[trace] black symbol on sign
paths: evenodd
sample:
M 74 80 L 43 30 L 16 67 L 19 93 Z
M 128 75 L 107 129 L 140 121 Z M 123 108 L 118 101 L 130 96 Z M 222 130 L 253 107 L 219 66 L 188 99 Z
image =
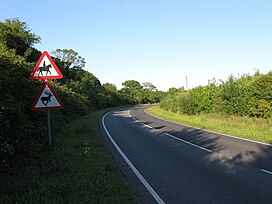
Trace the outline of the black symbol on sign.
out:
M 52 100 L 50 99 L 53 95 L 48 91 L 43 92 L 48 96 L 44 97 L 41 97 L 40 99 L 45 106 L 47 106 L 47 104 Z
M 47 65 L 45 65 L 45 61 L 44 60 L 43 65 L 42 67 L 38 67 L 38 70 L 39 74 L 38 72 L 39 76 L 41 74 L 43 76 L 42 72 L 45 71 L 46 71 L 46 77 L 48 73 L 49 72 L 51 76 L 51 73 L 49 69 L 50 68 L 52 68 L 52 65 L 51 64 Z

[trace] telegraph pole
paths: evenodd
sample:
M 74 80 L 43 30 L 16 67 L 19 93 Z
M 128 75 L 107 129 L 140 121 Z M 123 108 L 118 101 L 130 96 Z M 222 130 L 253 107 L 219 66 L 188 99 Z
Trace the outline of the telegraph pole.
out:
M 186 90 L 188 90 L 188 85 L 187 74 L 186 77 Z

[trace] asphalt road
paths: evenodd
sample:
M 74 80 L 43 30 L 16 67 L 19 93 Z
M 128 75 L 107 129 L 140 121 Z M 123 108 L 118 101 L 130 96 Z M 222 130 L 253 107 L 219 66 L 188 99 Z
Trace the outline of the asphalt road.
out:
M 141 203 L 248 203 L 272 203 L 272 186 L 271 157 L 272 147 L 268 145 L 252 142 L 201 130 L 186 126 L 165 121 L 151 116 L 145 113 L 143 107 L 137 107 L 113 111 L 104 116 L 102 123 L 102 130 L 109 147 L 123 174 L 130 184 Z

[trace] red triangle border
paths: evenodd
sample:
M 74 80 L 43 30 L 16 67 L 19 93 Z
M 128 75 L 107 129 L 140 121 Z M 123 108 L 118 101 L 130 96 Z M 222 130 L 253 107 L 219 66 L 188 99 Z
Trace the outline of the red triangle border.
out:
M 51 57 L 47 51 L 44 51 L 39 59 L 36 64 L 33 70 L 30 75 L 30 79 L 36 80 L 49 79 L 59 79 L 63 78 L 63 76 L 61 72 Z M 56 72 L 60 75 L 58 76 L 34 76 L 34 75 L 36 72 L 44 57 L 44 56 L 48 56 L 47 57 L 52 65 L 55 68 Z
M 45 81 L 42 87 L 41 90 L 35 99 L 31 108 L 33 111 L 38 110 L 53 110 L 64 109 L 64 106 L 62 102 L 55 91 L 54 91 L 52 86 L 51 86 L 49 82 Z M 42 94 L 46 86 L 48 86 L 48 87 L 60 105 L 61 106 L 41 107 L 35 107 L 38 102 L 38 101 Z

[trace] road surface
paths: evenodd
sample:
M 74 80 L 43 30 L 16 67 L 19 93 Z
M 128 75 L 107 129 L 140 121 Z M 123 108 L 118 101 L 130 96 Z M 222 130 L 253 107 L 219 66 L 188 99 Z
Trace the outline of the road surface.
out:
M 259 203 L 272 203 L 272 188 L 271 157 L 271 145 L 262 144 L 227 136 L 161 120 L 146 114 L 143 107 L 137 107 L 113 111 L 105 115 L 102 121 L 102 130 L 112 153 L 125 177 L 133 189 L 140 202 L 145 203 Z

